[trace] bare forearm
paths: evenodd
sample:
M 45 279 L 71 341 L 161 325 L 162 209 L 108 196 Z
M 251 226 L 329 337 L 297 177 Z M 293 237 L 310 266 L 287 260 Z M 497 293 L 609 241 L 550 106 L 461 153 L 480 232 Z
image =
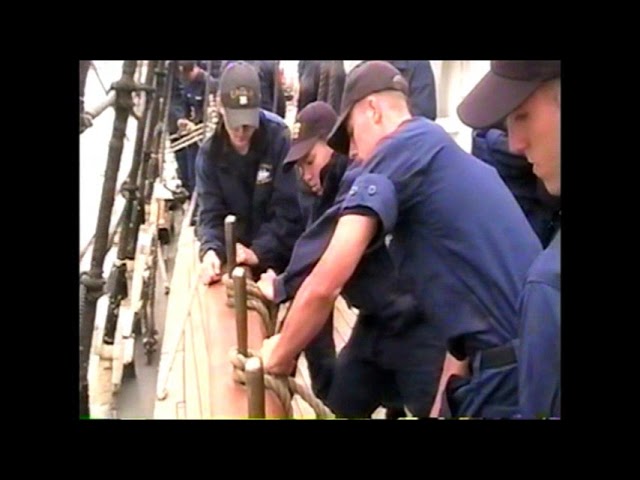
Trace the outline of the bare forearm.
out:
M 293 360 L 315 336 L 319 332 L 330 313 L 336 298 L 353 273 L 375 233 L 377 224 L 376 219 L 355 215 L 346 215 L 340 218 L 329 245 L 318 263 L 299 289 L 285 322 L 284 328 L 271 352 L 266 365 L 267 372 L 284 372 L 289 371 Z
M 325 292 L 313 284 L 313 275 L 310 275 L 301 287 L 293 302 L 291 309 L 288 314 L 281 334 L 281 340 L 274 350 L 272 358 L 274 364 L 285 365 L 294 359 L 319 332 L 333 309 L 335 300 L 339 292 Z

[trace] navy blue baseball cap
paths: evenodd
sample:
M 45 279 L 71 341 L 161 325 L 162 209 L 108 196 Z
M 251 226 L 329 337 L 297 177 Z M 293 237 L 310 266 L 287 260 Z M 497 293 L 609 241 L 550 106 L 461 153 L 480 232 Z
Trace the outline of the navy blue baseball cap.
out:
M 291 165 L 308 154 L 317 141 L 327 139 L 337 121 L 337 115 L 333 108 L 326 102 L 316 101 L 305 106 L 298 114 L 292 130 L 292 140 L 291 147 L 283 163 L 286 166 Z
M 465 98 L 457 108 L 457 112 L 462 122 L 472 128 L 478 129 L 490 127 L 498 124 L 517 108 L 544 82 L 560 77 L 560 61 L 516 60 L 518 61 L 491 61 L 490 70 Z

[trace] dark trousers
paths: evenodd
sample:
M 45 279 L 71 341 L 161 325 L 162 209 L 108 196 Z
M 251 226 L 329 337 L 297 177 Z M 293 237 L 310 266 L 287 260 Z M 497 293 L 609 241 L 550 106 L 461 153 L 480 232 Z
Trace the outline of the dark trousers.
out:
M 384 334 L 380 328 L 356 324 L 350 339 L 338 356 L 327 404 L 338 417 L 349 418 L 370 418 L 372 413 L 381 405 L 397 407 L 404 406 L 416 417 L 427 418 L 435 400 L 446 352 L 444 343 L 428 324 L 423 322 L 408 328 L 405 332 L 390 336 Z
M 308 345 L 304 351 L 305 357 L 307 361 L 313 394 L 325 403 L 331 386 L 336 358 L 336 350 L 333 335 L 333 315 L 332 313 L 321 330 L 316 336 Z
M 516 360 L 495 363 L 489 366 L 491 353 L 499 349 L 491 349 L 471 356 L 470 363 L 471 376 L 467 377 L 453 375 L 448 379 L 445 392 L 446 403 L 444 401 L 442 415 L 456 418 L 463 417 L 495 419 L 516 418 L 519 412 L 518 401 L 518 373 Z

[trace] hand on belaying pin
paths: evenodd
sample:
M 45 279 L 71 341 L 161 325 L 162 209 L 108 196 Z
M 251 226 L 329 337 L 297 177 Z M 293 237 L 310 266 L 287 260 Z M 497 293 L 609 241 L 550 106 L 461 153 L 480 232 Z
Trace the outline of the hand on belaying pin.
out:
M 236 264 L 242 264 L 252 266 L 258 265 L 259 260 L 255 253 L 251 249 L 246 247 L 240 243 L 236 243 Z
M 274 282 L 277 277 L 277 275 L 274 270 L 269 269 L 260 276 L 260 280 L 256 283 L 258 287 L 262 293 L 268 300 L 273 301 L 274 297 Z
M 206 285 L 218 282 L 221 278 L 221 262 L 217 255 L 213 250 L 208 250 L 204 256 L 201 263 L 200 277 L 202 282 Z
M 292 360 L 283 362 L 278 359 L 277 355 L 274 357 L 274 352 L 277 348 L 279 342 L 281 338 L 280 334 L 276 334 L 264 340 L 261 350 L 261 355 L 265 373 L 269 373 L 275 375 L 289 375 L 295 368 L 296 364 L 295 360 Z

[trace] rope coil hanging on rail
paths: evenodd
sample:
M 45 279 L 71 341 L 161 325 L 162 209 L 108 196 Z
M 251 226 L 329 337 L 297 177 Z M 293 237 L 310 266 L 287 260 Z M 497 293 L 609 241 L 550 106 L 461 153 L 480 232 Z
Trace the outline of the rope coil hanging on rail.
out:
M 276 332 L 277 314 L 277 308 L 274 308 L 272 303 L 266 299 L 255 282 L 251 280 L 247 279 L 247 309 L 256 311 L 260 316 L 266 332 L 267 337 L 273 336 Z M 235 300 L 234 283 L 227 273 L 221 278 L 226 289 L 227 299 L 227 307 L 235 308 Z
M 291 403 L 293 395 L 297 394 L 313 409 L 318 419 L 332 419 L 336 417 L 307 387 L 295 379 L 289 376 L 275 376 L 265 373 L 264 378 L 266 388 L 274 392 L 282 404 L 288 417 L 293 417 L 293 412 Z M 248 358 L 238 352 L 237 348 L 233 348 L 229 353 L 230 360 L 234 368 L 233 373 L 233 378 L 235 382 L 246 385 L 245 366 Z M 249 357 L 258 356 L 250 350 L 249 350 Z

